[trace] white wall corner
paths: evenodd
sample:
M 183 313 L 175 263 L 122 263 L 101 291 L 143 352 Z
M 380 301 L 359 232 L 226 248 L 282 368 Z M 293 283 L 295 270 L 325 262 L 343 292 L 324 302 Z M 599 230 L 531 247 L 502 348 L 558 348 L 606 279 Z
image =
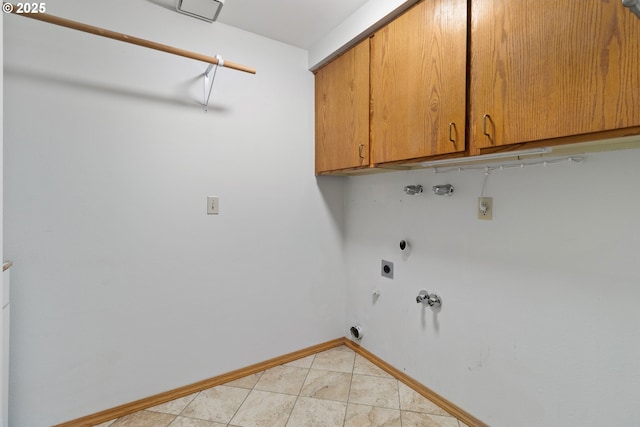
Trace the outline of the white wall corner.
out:
M 385 18 L 404 10 L 418 1 L 416 0 L 370 0 L 361 7 L 314 45 L 309 51 L 309 69 L 315 69 L 320 64 L 347 45 L 372 31 L 376 24 Z

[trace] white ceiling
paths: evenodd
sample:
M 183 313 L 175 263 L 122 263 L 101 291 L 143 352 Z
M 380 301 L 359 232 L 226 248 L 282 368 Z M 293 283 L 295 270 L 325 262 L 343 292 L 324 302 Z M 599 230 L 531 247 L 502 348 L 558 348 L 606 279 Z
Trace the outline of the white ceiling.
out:
M 298 47 L 308 49 L 315 43 L 364 4 L 368 0 L 226 0 L 216 21 L 232 26 Z

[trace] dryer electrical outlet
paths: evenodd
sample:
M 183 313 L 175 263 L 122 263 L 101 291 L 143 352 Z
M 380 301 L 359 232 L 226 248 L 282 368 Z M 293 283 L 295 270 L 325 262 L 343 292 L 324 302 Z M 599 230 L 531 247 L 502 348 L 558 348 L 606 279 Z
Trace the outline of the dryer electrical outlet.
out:
M 393 262 L 382 260 L 381 263 L 381 275 L 388 278 L 393 279 Z

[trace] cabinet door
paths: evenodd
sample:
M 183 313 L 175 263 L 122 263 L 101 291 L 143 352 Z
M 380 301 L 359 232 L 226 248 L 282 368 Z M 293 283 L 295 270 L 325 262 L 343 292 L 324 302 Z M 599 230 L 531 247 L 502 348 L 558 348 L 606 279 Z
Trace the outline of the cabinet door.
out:
M 616 0 L 591 0 L 587 1 L 563 0 L 471 0 L 470 124 L 472 155 L 482 148 L 612 130 L 640 125 L 640 20 Z
M 430 156 L 461 151 L 465 150 L 466 64 L 467 18 L 467 0 L 426 0 L 416 5 L 374 34 L 371 40 L 371 61 L 372 157 L 375 164 Z
M 316 174 L 326 172 L 365 167 L 369 166 L 369 39 L 367 39 L 317 71 L 315 78 Z

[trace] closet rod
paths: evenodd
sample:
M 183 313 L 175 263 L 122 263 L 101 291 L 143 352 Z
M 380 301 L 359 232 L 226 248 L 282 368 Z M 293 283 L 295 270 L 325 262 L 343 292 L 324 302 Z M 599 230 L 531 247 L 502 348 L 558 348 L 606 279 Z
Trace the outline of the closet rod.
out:
M 152 49 L 205 62 L 210 64 L 219 65 L 219 60 L 217 58 L 200 54 L 147 40 L 112 31 L 47 14 L 43 13 L 16 13 L 16 9 L 14 6 L 13 14 L 19 15 L 61 26 L 84 32 Z M 231 68 L 240 71 L 255 74 L 256 70 L 252 68 L 225 60 L 222 65 L 227 68 Z

